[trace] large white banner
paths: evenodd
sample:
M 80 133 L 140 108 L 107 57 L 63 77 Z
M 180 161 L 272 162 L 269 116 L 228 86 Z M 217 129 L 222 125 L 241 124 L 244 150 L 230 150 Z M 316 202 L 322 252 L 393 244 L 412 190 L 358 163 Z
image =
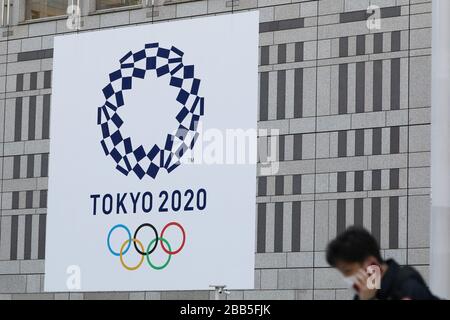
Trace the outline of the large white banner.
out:
M 55 49 L 51 125 L 50 169 L 45 268 L 45 291 L 198 290 L 222 284 L 234 289 L 254 288 L 256 149 L 258 34 L 258 12 L 244 13 L 68 35 L 55 38 Z

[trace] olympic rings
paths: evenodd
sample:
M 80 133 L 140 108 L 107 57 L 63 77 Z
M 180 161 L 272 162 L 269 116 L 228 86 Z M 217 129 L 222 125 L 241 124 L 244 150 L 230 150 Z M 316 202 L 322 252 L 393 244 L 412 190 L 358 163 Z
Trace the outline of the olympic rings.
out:
M 115 256 L 119 256 L 121 264 L 126 270 L 133 271 L 139 269 L 143 262 L 145 257 L 149 266 L 155 270 L 161 270 L 165 268 L 169 265 L 172 256 L 178 254 L 184 248 L 186 240 L 186 233 L 183 227 L 178 222 L 171 222 L 164 226 L 160 235 L 159 236 L 157 230 L 151 223 L 145 223 L 138 226 L 134 233 L 134 237 L 131 237 L 131 233 L 128 227 L 122 224 L 118 224 L 112 227 L 108 233 L 107 240 L 107 246 L 111 254 Z M 173 251 L 168 240 L 163 235 L 170 226 L 175 226 L 179 228 L 182 234 L 182 242 L 179 248 Z M 128 238 L 121 244 L 119 252 L 114 251 L 111 246 L 111 234 L 117 229 L 123 229 L 127 232 Z M 136 252 L 140 254 L 141 256 L 140 260 L 136 266 L 128 266 L 124 261 L 123 256 L 129 251 L 132 241 Z M 160 266 L 155 265 L 150 259 L 150 255 L 156 250 L 159 242 L 164 252 L 168 254 L 167 260 Z M 137 237 L 140 230 L 145 227 L 148 227 L 153 230 L 155 236 L 149 243 L 146 250 L 143 244 Z

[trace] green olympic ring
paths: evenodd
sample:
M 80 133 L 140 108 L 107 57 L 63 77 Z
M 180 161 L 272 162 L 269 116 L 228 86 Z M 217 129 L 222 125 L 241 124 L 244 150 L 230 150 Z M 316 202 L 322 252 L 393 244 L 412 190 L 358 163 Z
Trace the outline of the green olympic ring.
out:
M 169 254 L 166 262 L 160 266 L 157 266 L 152 263 L 150 259 L 150 255 L 146 255 L 147 263 L 148 261 L 149 266 L 155 270 L 162 270 L 167 267 L 171 259 L 171 255 Z M 149 252 L 149 250 L 155 242 L 159 240 L 165 243 L 169 249 L 169 251 L 171 251 L 171 247 L 168 241 L 165 239 L 161 237 L 160 237 L 152 240 L 149 244 L 147 248 L 147 252 Z

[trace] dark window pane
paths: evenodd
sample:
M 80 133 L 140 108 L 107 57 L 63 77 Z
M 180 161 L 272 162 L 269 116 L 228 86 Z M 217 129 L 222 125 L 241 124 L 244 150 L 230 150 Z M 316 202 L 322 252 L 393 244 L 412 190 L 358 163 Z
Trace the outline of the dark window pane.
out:
M 141 3 L 141 0 L 97 0 L 96 3 L 96 9 L 98 10 L 114 8 L 125 6 L 137 5 Z
M 65 15 L 67 13 L 68 1 L 66 0 L 26 0 L 26 20 L 38 19 L 41 18 L 57 16 Z

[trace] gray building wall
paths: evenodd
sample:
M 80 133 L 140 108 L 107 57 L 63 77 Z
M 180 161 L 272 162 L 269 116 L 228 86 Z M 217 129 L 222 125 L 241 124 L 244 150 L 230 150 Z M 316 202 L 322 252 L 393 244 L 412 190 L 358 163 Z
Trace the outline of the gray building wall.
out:
M 366 226 L 379 240 L 385 257 L 393 257 L 401 263 L 415 266 L 428 277 L 430 177 L 430 140 L 431 0 L 234 0 L 169 1 L 157 0 L 153 16 L 149 8 L 88 14 L 93 4 L 83 6 L 83 31 L 250 10 L 260 10 L 260 91 L 259 128 L 280 129 L 280 136 L 274 138 L 278 143 L 279 170 L 275 175 L 258 177 L 256 254 L 255 290 L 232 292 L 227 299 L 348 299 L 350 295 L 338 273 L 328 267 L 323 255 L 327 242 L 346 227 L 355 224 Z M 0 171 L 1 175 L 0 230 L 0 299 L 42 298 L 59 299 L 131 298 L 140 299 L 208 299 L 214 297 L 210 291 L 181 292 L 43 293 L 46 214 L 49 150 L 49 124 L 53 46 L 53 36 L 69 32 L 64 18 L 22 23 L 24 1 L 14 0 L 11 26 L 0 30 Z M 381 6 L 381 30 L 367 29 L 365 11 L 370 4 Z M 262 136 L 259 140 L 263 160 L 268 139 Z

